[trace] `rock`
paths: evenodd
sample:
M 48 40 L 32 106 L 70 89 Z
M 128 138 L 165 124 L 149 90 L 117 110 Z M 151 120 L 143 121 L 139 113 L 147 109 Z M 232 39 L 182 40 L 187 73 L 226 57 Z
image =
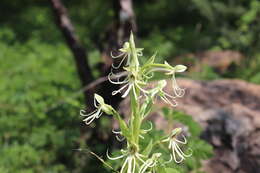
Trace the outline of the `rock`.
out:
M 229 50 L 224 50 L 222 51 L 207 51 L 196 53 L 195 54 L 191 53 L 179 56 L 174 59 L 173 64 L 183 64 L 188 66 L 192 68 L 189 69 L 190 72 L 201 72 L 204 65 L 205 66 L 206 65 L 212 67 L 216 72 L 223 73 L 228 69 L 234 64 L 239 65 L 241 61 L 244 57 L 240 52 Z
M 204 130 L 201 137 L 213 145 L 215 153 L 215 157 L 208 161 L 204 166 L 205 172 L 210 173 L 227 172 L 228 173 L 238 172 L 245 173 L 253 173 L 260 172 L 260 85 L 251 84 L 241 80 L 217 80 L 209 82 L 197 81 L 185 79 L 181 79 L 177 81 L 181 88 L 186 88 L 186 93 L 184 97 L 178 100 L 179 105 L 175 108 L 190 115 L 203 126 Z M 166 90 L 170 91 L 169 86 Z
M 186 95 L 178 100 L 178 105 L 175 109 L 186 113 L 192 116 L 194 120 L 201 124 L 204 130 L 201 137 L 213 145 L 215 154 L 213 158 L 204 162 L 203 170 L 208 173 L 255 173 L 260 172 L 260 85 L 251 84 L 241 80 L 226 80 L 204 81 L 197 81 L 186 79 L 179 79 L 178 83 L 181 88 L 186 88 Z M 160 117 L 154 117 L 155 123 L 159 128 L 166 127 L 164 120 Z M 130 108 L 123 105 L 130 100 L 127 100 L 121 104 L 121 109 L 124 112 L 128 112 Z M 164 89 L 170 93 L 172 90 L 171 85 L 168 86 Z M 162 102 L 158 101 L 158 106 L 167 106 Z

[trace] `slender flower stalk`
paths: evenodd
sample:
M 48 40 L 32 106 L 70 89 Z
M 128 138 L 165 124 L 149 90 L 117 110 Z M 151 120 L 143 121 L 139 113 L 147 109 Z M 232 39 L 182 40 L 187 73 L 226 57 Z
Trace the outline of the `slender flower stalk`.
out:
M 183 65 L 172 66 L 165 61 L 163 64 L 155 63 L 155 59 L 156 53 L 145 63 L 142 65 L 137 58 L 143 56 L 142 48 L 136 48 L 135 45 L 133 34 L 131 34 L 129 41 L 124 44 L 123 48 L 119 49 L 119 53 L 115 57 L 111 52 L 111 57 L 114 59 L 119 59 L 117 65 L 113 64 L 111 72 L 108 76 L 108 79 L 112 84 L 121 85 L 119 89 L 112 92 L 112 95 L 122 94 L 122 98 L 130 97 L 130 108 L 131 112 L 129 116 L 129 121 L 125 121 L 119 113 L 109 105 L 105 103 L 104 99 L 97 94 L 95 94 L 94 105 L 96 110 L 88 114 L 83 110 L 80 111 L 80 115 L 86 117 L 83 121 L 88 125 L 101 116 L 103 112 L 114 117 L 118 121 L 120 131 L 112 130 L 112 132 L 116 135 L 116 139 L 121 142 L 125 141 L 126 145 L 126 149 L 121 149 L 121 155 L 114 157 L 110 157 L 107 150 L 107 158 L 110 160 L 121 161 L 120 173 L 153 173 L 157 172 L 158 168 L 166 165 L 173 160 L 177 163 L 181 162 L 186 158 L 192 155 L 184 153 L 179 145 L 188 143 L 186 139 L 183 135 L 183 140 L 179 140 L 178 136 L 181 132 L 181 128 L 174 129 L 170 135 L 165 140 L 156 139 L 156 141 L 151 140 L 149 145 L 145 147 L 139 144 L 147 137 L 149 132 L 153 130 L 153 126 L 150 122 L 150 128 L 146 129 L 143 129 L 142 125 L 146 118 L 152 110 L 153 105 L 157 98 L 159 98 L 169 105 L 173 106 L 177 106 L 176 98 L 182 97 L 186 91 L 179 87 L 176 81 L 175 74 L 186 71 L 187 67 Z M 154 76 L 154 73 L 162 73 L 171 77 L 172 92 L 166 92 L 164 88 L 168 85 L 166 80 L 159 80 L 154 88 L 149 85 Z M 169 161 L 163 160 L 162 153 L 158 153 L 152 148 L 162 142 L 169 142 L 168 147 L 171 152 Z M 119 68 L 125 71 L 116 73 L 115 73 Z

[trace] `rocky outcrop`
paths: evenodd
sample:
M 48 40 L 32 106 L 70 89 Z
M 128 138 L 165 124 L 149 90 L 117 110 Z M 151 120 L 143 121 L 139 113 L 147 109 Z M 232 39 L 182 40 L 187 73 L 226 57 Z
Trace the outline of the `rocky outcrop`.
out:
M 260 172 L 260 86 L 239 80 L 217 80 L 209 82 L 196 81 L 185 79 L 181 79 L 177 81 L 181 87 L 186 89 L 186 93 L 184 97 L 178 100 L 179 105 L 175 108 L 190 115 L 205 128 L 201 137 L 212 144 L 215 150 L 215 156 L 204 164 L 204 170 L 208 173 L 231 173 L 235 172 L 248 173 L 253 173 Z M 166 89 L 170 91 L 170 87 Z

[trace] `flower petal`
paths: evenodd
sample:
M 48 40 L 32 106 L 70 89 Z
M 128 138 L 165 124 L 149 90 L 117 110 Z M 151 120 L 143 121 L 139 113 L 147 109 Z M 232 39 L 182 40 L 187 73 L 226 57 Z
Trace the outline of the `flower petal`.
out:
M 126 154 L 123 154 L 119 156 L 115 157 L 114 158 L 109 156 L 108 151 L 108 149 L 106 153 L 108 159 L 113 160 L 117 160 L 122 158 L 126 156 Z

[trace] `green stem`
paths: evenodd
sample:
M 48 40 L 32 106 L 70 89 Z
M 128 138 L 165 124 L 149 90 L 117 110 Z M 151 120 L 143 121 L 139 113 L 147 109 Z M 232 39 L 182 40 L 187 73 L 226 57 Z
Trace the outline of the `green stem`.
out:
M 140 90 L 134 85 L 132 88 L 130 93 L 131 107 L 132 112 L 131 113 L 131 117 L 130 128 L 132 132 L 133 138 L 135 144 L 139 145 L 139 140 L 141 121 L 142 121 L 140 113 L 140 107 L 139 103 L 138 98 L 140 95 Z M 139 70 L 139 63 L 137 54 L 134 41 L 134 37 L 132 33 L 131 32 L 129 43 L 130 41 L 131 57 L 132 60 L 130 66 L 134 67 L 133 68 L 133 74 L 138 74 Z M 135 90 L 135 95 L 134 93 Z
M 131 111 L 132 109 L 131 116 L 131 121 L 130 128 L 132 132 L 134 143 L 136 143 L 138 146 L 139 140 L 140 129 L 141 121 L 140 110 L 140 106 L 138 100 L 137 101 L 134 95 L 133 90 L 132 90 L 130 94 L 131 106 Z M 137 89 L 136 90 L 136 94 L 138 98 L 140 94 L 140 91 Z

